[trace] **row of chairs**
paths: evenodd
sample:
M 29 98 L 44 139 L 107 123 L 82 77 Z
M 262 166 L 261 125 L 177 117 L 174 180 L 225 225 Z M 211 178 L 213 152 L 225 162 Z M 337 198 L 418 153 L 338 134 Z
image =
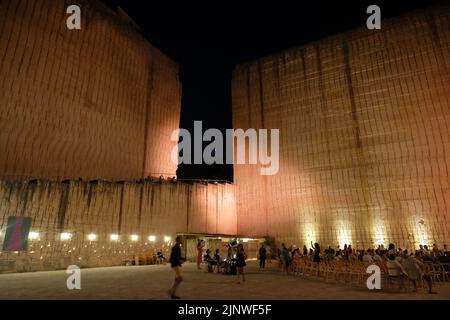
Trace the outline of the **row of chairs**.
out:
M 316 263 L 308 259 L 302 258 L 298 258 L 293 261 L 292 269 L 292 273 L 298 276 L 309 278 L 313 278 L 320 279 L 326 282 L 337 283 L 342 283 L 352 285 L 362 285 L 365 281 L 367 277 L 366 270 L 367 267 L 361 263 L 345 263 L 338 261 L 333 261 L 326 263 Z
M 291 271 L 294 275 L 306 278 L 315 278 L 330 283 L 342 284 L 360 287 L 366 287 L 366 283 L 369 276 L 367 272 L 367 267 L 371 264 L 358 261 L 335 261 L 323 262 L 318 264 L 307 258 L 299 257 L 293 260 Z M 409 291 L 411 283 L 408 279 L 403 279 L 389 276 L 387 269 L 384 263 L 380 263 L 382 288 L 389 289 L 396 287 L 401 287 Z M 428 265 L 428 274 L 432 276 L 434 286 L 442 284 L 450 279 L 447 264 L 435 264 Z M 418 290 L 425 290 L 427 287 L 425 281 L 418 281 Z

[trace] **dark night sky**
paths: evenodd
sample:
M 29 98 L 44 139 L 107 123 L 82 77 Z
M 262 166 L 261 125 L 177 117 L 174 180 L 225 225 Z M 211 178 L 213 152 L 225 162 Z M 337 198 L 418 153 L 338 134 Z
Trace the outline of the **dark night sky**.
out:
M 291 1 L 287 2 L 273 1 L 269 3 L 244 1 L 216 1 L 200 2 L 192 0 L 180 3 L 168 1 L 116 0 L 102 0 L 112 7 L 118 5 L 127 12 L 141 28 L 145 37 L 180 65 L 180 74 L 183 87 L 182 110 L 180 128 L 192 129 L 194 120 L 203 120 L 203 128 L 213 128 L 224 129 L 232 127 L 231 116 L 231 72 L 236 64 L 320 39 L 329 35 L 349 30 L 365 25 L 367 17 L 366 10 L 369 5 L 376 4 L 381 7 L 382 19 L 394 16 L 441 1 L 411 0 L 371 1 Z M 180 165 L 178 171 L 178 179 L 203 179 L 232 180 L 232 167 L 224 165 Z

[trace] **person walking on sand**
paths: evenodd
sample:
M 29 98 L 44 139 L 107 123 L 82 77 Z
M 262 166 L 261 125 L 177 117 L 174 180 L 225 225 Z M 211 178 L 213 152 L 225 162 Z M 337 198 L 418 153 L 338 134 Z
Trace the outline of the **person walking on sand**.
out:
M 244 268 L 246 265 L 246 261 L 245 261 L 247 257 L 242 244 L 239 244 L 237 247 L 236 261 L 237 275 L 237 283 L 240 284 L 240 275 L 242 275 L 242 281 L 245 282 L 245 279 Z
M 183 260 L 182 256 L 181 255 L 181 236 L 177 236 L 175 245 L 172 247 L 170 257 L 171 268 L 172 268 L 175 274 L 175 276 L 173 284 L 170 290 L 169 289 L 169 294 L 170 298 L 175 299 L 180 299 L 180 297 L 176 295 L 176 291 L 179 285 L 183 280 L 183 278 L 181 274 L 181 267 Z

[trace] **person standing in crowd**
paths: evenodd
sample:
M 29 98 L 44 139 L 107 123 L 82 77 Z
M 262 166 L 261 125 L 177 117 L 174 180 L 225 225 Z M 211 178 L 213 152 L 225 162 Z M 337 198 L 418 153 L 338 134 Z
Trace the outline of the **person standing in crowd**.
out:
M 293 262 L 296 258 L 301 256 L 300 251 L 300 249 L 295 245 L 292 246 L 291 258 L 292 256 L 292 260 Z
M 221 259 L 220 254 L 220 249 L 216 249 L 215 252 L 213 259 L 213 265 L 216 265 L 216 272 L 220 272 L 220 270 L 222 267 Z
M 314 247 L 312 242 L 311 240 L 311 246 L 313 246 L 314 252 L 314 254 L 313 261 L 317 263 L 320 263 L 320 247 L 319 243 L 316 242 L 314 245 Z
M 351 261 L 353 258 L 353 249 L 351 244 L 349 244 L 347 248 L 347 251 L 346 256 L 347 260 Z
M 260 269 L 264 269 L 265 268 L 266 254 L 266 249 L 264 245 L 265 244 L 262 244 L 259 250 L 259 265 Z
M 392 243 L 390 243 L 388 247 L 388 253 L 386 254 L 390 255 L 392 254 L 396 255 L 397 251 L 394 244 Z
M 290 254 L 287 248 L 284 243 L 282 243 L 281 248 L 281 254 L 280 254 L 283 266 L 286 273 L 287 274 L 289 274 L 290 264 L 291 260 L 290 258 Z
M 201 264 L 203 256 L 203 247 L 205 246 L 204 241 L 199 239 L 198 241 L 197 248 L 197 269 L 201 269 Z
M 308 256 L 308 250 L 305 244 L 303 247 L 303 256 L 306 256 L 304 257 Z
M 445 256 L 450 256 L 450 252 L 448 251 L 447 246 L 445 243 L 443 246 L 442 255 Z
M 245 261 L 247 257 L 242 244 L 239 244 L 237 247 L 236 261 L 237 277 L 237 283 L 240 284 L 240 277 L 242 274 L 242 281 L 245 282 L 245 279 L 244 268 L 246 265 L 246 261 Z
M 277 248 L 277 253 L 278 265 L 278 269 L 281 270 L 283 266 L 283 264 L 281 254 L 281 249 L 279 248 Z
M 184 260 L 181 255 L 181 243 L 182 241 L 181 236 L 177 236 L 175 245 L 172 247 L 170 257 L 171 268 L 172 268 L 175 274 L 175 278 L 172 286 L 170 290 L 169 291 L 169 296 L 173 299 L 180 299 L 180 297 L 176 295 L 176 291 L 179 285 L 183 280 L 183 278 L 181 274 L 181 268 L 180 270 L 183 260 Z
M 214 256 L 214 260 L 218 263 L 220 263 L 220 249 L 216 249 L 215 252 Z

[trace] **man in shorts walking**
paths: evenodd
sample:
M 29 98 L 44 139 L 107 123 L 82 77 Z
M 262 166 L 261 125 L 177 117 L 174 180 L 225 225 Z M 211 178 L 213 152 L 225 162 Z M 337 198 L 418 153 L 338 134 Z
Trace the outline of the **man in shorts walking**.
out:
M 180 299 L 180 297 L 176 295 L 176 291 L 179 285 L 183 280 L 183 278 L 181 274 L 181 267 L 182 263 L 181 250 L 180 245 L 181 247 L 181 236 L 177 236 L 175 245 L 172 247 L 170 257 L 171 268 L 174 270 L 175 276 L 174 282 L 170 290 L 169 291 L 169 296 L 173 299 Z

